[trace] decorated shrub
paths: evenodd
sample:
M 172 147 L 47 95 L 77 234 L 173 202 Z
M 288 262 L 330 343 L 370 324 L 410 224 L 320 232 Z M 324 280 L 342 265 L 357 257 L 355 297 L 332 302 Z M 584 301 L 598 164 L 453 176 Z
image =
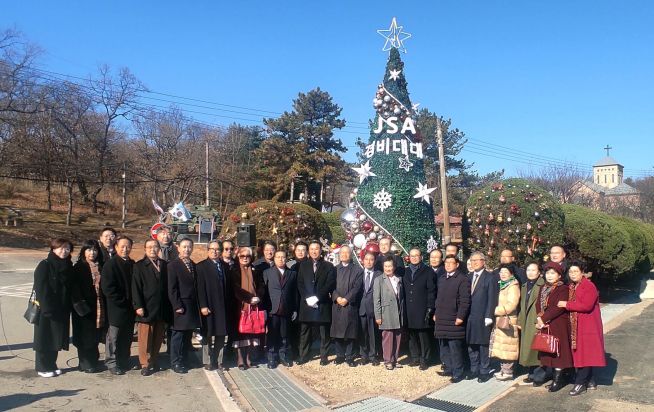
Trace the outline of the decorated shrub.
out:
M 463 224 L 464 238 L 464 247 L 469 252 L 477 250 L 488 254 L 487 263 L 489 267 L 497 267 L 501 250 L 506 248 L 511 249 L 520 264 L 532 259 L 541 259 L 548 253 L 552 244 L 562 243 L 564 215 L 561 206 L 555 198 L 541 188 L 521 179 L 509 179 L 491 184 L 472 194 L 467 203 Z
M 323 238 L 331 241 L 331 233 L 328 225 L 320 212 L 309 206 L 297 203 L 293 204 L 270 201 L 259 201 L 239 206 L 229 215 L 223 225 L 220 236 L 226 239 L 232 239 L 236 237 L 237 225 L 241 223 L 251 223 L 256 225 L 256 234 L 257 240 L 272 240 L 282 247 L 298 240 L 310 240 Z
M 333 211 L 335 212 L 323 213 L 322 215 L 329 227 L 331 232 L 332 237 L 331 241 L 337 244 L 342 244 L 347 240 L 347 236 L 345 231 L 341 225 L 340 218 L 342 211 Z

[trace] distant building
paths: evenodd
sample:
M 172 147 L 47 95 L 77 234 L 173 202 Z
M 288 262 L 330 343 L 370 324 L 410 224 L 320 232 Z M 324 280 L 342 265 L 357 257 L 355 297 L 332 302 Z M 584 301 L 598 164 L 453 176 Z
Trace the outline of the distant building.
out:
M 592 180 L 577 181 L 574 186 L 576 192 L 573 198 L 573 202 L 583 204 L 596 209 L 601 210 L 613 209 L 619 207 L 626 207 L 635 211 L 640 205 L 640 192 L 636 189 L 623 181 L 624 173 L 623 174 L 624 166 L 611 157 L 607 156 L 601 159 L 593 165 L 593 175 Z

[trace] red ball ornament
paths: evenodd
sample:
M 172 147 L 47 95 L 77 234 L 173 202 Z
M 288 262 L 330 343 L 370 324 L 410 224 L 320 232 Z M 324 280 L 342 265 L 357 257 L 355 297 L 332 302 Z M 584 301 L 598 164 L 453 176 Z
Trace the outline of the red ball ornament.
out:
M 365 251 L 368 252 L 374 253 L 376 254 L 380 252 L 379 246 L 378 243 L 374 242 L 368 242 L 367 246 L 365 247 Z
M 361 229 L 366 233 L 370 232 L 373 228 L 373 224 L 369 221 L 364 221 L 360 226 Z
M 409 262 L 410 264 L 410 260 L 408 255 L 406 256 L 404 256 L 404 262 L 408 264 Z

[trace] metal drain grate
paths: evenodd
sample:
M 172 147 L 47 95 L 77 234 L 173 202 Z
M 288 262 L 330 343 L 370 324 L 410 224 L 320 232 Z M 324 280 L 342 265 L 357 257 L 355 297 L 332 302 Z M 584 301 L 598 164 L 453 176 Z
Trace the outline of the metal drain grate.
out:
M 426 397 L 420 399 L 413 402 L 414 404 L 434 409 L 445 412 L 470 412 L 475 411 L 476 407 L 437 399 Z

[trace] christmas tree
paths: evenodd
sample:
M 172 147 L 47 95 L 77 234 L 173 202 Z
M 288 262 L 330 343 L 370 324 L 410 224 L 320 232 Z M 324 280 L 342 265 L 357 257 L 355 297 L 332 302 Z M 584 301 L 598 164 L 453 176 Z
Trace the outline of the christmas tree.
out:
M 371 125 L 370 139 L 363 154 L 364 163 L 353 169 L 359 174 L 359 186 L 351 194 L 350 207 L 344 211 L 341 217 L 349 238 L 359 255 L 365 250 L 378 251 L 378 240 L 385 236 L 393 237 L 398 252 L 407 253 L 414 245 L 424 251 L 429 251 L 437 247 L 434 216 L 430 195 L 436 189 L 426 187 L 423 150 L 420 135 L 415 125 L 416 107 L 410 101 L 403 66 L 399 51 L 404 49 L 402 41 L 409 37 L 393 19 L 390 29 L 378 31 L 387 39 L 384 51 L 390 51 L 383 82 L 378 87 L 373 103 L 376 113 Z

